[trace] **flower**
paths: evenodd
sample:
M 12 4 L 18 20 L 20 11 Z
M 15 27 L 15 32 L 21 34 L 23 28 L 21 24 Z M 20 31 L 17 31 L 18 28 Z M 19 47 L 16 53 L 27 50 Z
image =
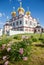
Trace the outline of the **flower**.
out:
M 9 63 L 9 61 L 7 61 L 3 64 L 6 65 L 10 64 Z
M 3 44 L 2 46 L 2 50 L 4 50 L 6 46 L 6 44 Z
M 23 34 L 22 39 L 29 39 L 29 37 L 28 36 L 24 36 Z
M 22 39 L 25 39 L 25 36 L 23 34 Z
M 12 44 L 7 44 L 7 47 L 10 47 L 11 45 Z
M 28 57 L 23 57 L 23 60 L 26 61 L 28 60 Z
M 7 52 L 9 52 L 11 49 L 12 48 L 7 48 Z
M 20 54 L 23 54 L 24 50 L 23 52 L 23 48 L 20 48 L 19 51 Z
M 6 60 L 7 56 L 3 56 L 3 60 Z
M 26 39 L 29 39 L 28 35 L 27 37 L 26 35 Z

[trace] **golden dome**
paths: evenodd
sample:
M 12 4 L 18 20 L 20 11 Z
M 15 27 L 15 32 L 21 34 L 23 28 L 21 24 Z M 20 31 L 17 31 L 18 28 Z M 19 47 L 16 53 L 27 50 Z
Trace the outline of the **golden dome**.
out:
M 18 7 L 18 12 L 22 11 L 23 13 L 24 11 L 24 10 L 21 6 L 19 9 Z
M 26 12 L 26 15 L 30 15 L 32 13 L 30 12 Z
M 16 16 L 16 12 L 11 12 L 11 13 L 13 17 Z

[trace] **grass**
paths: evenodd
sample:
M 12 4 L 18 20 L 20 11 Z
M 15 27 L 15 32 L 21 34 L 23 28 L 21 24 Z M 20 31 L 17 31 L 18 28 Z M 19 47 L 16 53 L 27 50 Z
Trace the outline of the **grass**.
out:
M 23 61 L 22 59 L 21 61 L 17 61 L 17 62 L 16 61 L 14 63 L 10 62 L 9 65 L 44 65 L 44 47 L 41 46 L 36 46 L 37 43 L 39 45 L 39 44 L 43 44 L 42 41 L 38 40 L 35 42 L 32 43 L 32 45 L 31 45 L 31 51 L 29 52 L 30 56 L 29 56 L 27 61 Z M 30 36 L 33 36 L 35 38 L 36 37 L 38 39 L 40 38 L 40 34 L 19 34 L 19 35 L 17 35 L 18 36 L 18 38 L 15 39 L 15 37 L 13 36 L 8 37 L 9 39 L 12 38 L 10 42 L 14 41 L 13 42 L 19 42 L 23 40 L 19 38 L 19 37 L 22 37 L 22 35 L 25 35 L 30 37 Z M 0 39 L 5 39 L 7 36 L 3 36 L 3 37 L 1 37 Z M 44 34 L 42 34 L 42 38 L 44 39 Z M 30 48 L 28 47 L 29 50 Z M 1 60 L 1 59 L 0 59 Z M 1 62 L 2 62 L 2 61 Z
M 39 65 L 44 65 L 44 48 L 40 47 L 32 46 L 31 49 L 32 47 L 31 52 L 31 54 L 28 59 L 28 61 L 18 61 L 12 64 L 11 62 L 10 65 L 36 65 L 34 64 Z
M 44 65 L 44 48 L 40 47 L 32 46 L 31 57 L 31 63 L 30 61 L 31 64 L 29 65 L 36 65 L 34 64 L 39 65 Z

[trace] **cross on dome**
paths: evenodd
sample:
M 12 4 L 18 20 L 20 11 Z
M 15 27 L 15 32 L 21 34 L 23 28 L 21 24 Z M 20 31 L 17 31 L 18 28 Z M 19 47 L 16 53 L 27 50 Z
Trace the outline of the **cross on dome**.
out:
M 32 13 L 29 11 L 29 7 L 27 7 L 28 11 L 27 10 L 26 15 L 30 15 Z
M 20 7 L 22 7 L 22 2 L 20 2 Z
M 24 15 L 25 10 L 24 9 L 22 6 L 22 2 L 20 2 L 20 8 L 19 6 L 18 11 L 19 15 Z
M 29 11 L 29 7 L 27 7 L 28 12 Z
M 13 11 L 15 11 L 15 7 L 13 5 Z
M 15 7 L 13 5 L 13 12 L 11 12 L 12 16 L 15 17 L 16 16 Z

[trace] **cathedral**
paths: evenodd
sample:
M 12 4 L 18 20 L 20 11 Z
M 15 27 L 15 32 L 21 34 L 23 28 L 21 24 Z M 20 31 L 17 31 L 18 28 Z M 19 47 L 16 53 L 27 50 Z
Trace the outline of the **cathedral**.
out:
M 37 19 L 36 19 L 31 16 L 31 12 L 28 10 L 26 13 L 25 10 L 22 6 L 22 3 L 20 1 L 20 6 L 17 11 L 18 11 L 18 16 L 16 11 L 11 12 L 11 17 L 12 15 L 11 19 L 8 20 L 10 21 L 7 21 L 3 28 L 4 28 L 5 35 L 7 33 L 8 33 L 9 30 L 13 30 L 17 32 L 18 31 L 25 31 L 26 33 L 26 31 L 31 33 L 32 32 L 33 34 L 35 27 L 36 27 L 38 22 Z

